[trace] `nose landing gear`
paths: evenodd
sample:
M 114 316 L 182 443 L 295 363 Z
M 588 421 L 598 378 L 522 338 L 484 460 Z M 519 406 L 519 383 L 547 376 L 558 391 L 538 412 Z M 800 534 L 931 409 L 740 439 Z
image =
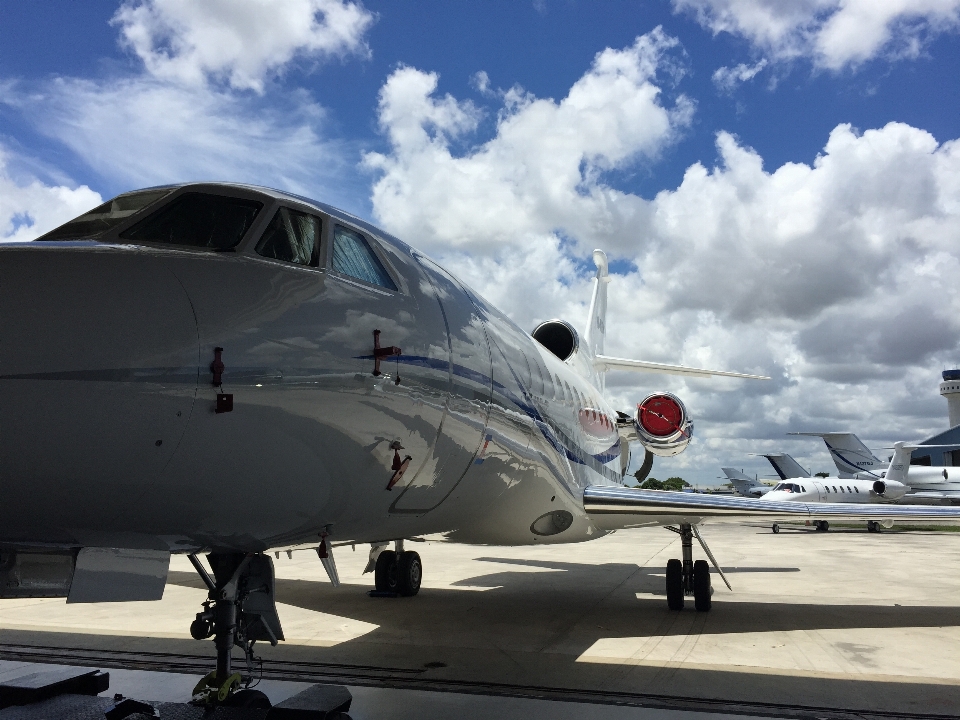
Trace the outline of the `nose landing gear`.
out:
M 272 559 L 262 554 L 226 553 L 212 553 L 207 556 L 215 576 L 211 577 L 195 554 L 187 556 L 209 590 L 208 598 L 189 629 L 194 639 L 205 639 L 213 636 L 217 653 L 216 669 L 201 680 L 194 689 L 193 699 L 196 704 L 235 706 L 253 708 L 270 708 L 269 700 L 263 693 L 248 687 L 253 678 L 255 658 L 253 652 L 254 643 L 259 640 L 267 641 L 274 645 L 284 639 L 274 601 L 275 582 Z M 243 650 L 247 666 L 247 677 L 232 669 L 232 650 L 235 645 Z
M 669 560 L 666 569 L 666 590 L 668 606 L 671 610 L 682 610 L 684 606 L 684 597 L 693 595 L 696 610 L 706 612 L 712 608 L 712 590 L 710 568 L 706 560 L 692 561 L 692 541 L 695 536 L 727 587 L 733 590 L 698 530 L 696 526 L 689 524 L 681 524 L 679 528 L 670 526 L 665 528 L 680 534 L 683 560 L 673 559 Z

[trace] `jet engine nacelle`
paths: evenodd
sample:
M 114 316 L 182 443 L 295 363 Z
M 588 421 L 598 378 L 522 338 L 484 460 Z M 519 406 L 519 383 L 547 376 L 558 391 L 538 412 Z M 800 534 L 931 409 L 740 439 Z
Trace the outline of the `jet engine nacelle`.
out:
M 634 418 L 634 425 L 640 441 L 648 451 L 658 456 L 669 457 L 683 452 L 692 438 L 693 424 L 682 401 L 673 394 L 666 392 L 658 392 L 648 396 L 638 405 Z
M 873 484 L 873 493 L 885 499 L 892 500 L 897 500 L 901 498 L 906 494 L 907 488 L 904 484 L 894 480 L 888 480 L 876 480 Z
M 532 333 L 532 337 L 562 361 L 566 363 L 583 377 L 592 377 L 595 372 L 590 358 L 581 351 L 581 337 L 572 325 L 564 320 L 552 319 L 539 324 Z

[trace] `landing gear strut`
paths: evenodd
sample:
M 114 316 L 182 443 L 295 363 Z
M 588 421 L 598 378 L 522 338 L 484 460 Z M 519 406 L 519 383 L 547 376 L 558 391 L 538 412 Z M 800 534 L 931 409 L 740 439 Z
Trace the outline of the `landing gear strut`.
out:
M 268 641 L 273 645 L 284 638 L 276 610 L 274 596 L 275 585 L 272 559 L 263 554 L 211 553 L 207 557 L 215 575 L 211 577 L 195 554 L 187 556 L 209 590 L 208 598 L 189 629 L 194 639 L 206 639 L 213 636 L 217 654 L 216 669 L 201 680 L 193 691 L 193 701 L 207 705 L 241 706 L 251 708 L 270 708 L 270 702 L 263 693 L 248 687 L 252 680 L 254 661 L 253 645 L 258 640 Z M 243 650 L 248 671 L 246 678 L 232 669 L 232 650 L 235 645 Z
M 692 541 L 696 538 L 728 588 L 732 589 L 726 578 L 696 527 L 690 524 L 681 524 L 679 528 L 667 526 L 667 529 L 677 533 L 681 536 L 682 560 L 672 559 L 668 561 L 666 572 L 666 590 L 668 606 L 671 610 L 682 610 L 684 606 L 684 596 L 693 595 L 696 610 L 705 612 L 711 609 L 713 591 L 711 581 L 710 568 L 706 560 L 692 561 Z

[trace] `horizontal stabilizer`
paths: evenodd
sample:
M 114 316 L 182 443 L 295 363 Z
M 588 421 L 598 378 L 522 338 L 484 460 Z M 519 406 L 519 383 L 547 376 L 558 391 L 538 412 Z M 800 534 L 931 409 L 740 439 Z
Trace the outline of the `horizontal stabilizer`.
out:
M 594 360 L 594 364 L 598 372 L 610 370 L 625 370 L 630 371 L 692 376 L 697 377 L 708 377 L 715 376 L 765 380 L 769 381 L 770 377 L 725 371 L 691 368 L 683 366 L 628 359 L 616 358 L 603 355 L 597 355 Z
M 765 522 L 799 522 L 818 520 L 860 522 L 890 520 L 901 522 L 947 525 L 960 525 L 960 506 L 833 503 L 805 503 L 797 501 L 770 501 L 739 497 L 663 491 L 648 491 L 608 486 L 589 486 L 584 491 L 584 507 L 591 520 L 599 527 L 606 530 L 683 523 L 696 525 L 705 522 L 738 522 L 753 520 Z

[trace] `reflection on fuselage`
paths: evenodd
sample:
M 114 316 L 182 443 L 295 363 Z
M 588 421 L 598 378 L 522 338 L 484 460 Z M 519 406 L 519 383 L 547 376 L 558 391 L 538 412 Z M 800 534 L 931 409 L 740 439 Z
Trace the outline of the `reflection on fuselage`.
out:
M 374 541 L 437 532 L 465 542 L 517 544 L 584 540 L 601 534 L 582 510 L 582 488 L 591 483 L 619 484 L 621 447 L 613 408 L 592 385 L 453 277 L 401 242 L 331 208 L 287 196 L 243 190 L 265 206 L 235 252 L 210 252 L 145 243 L 132 247 L 114 233 L 97 242 L 38 242 L 4 247 L 0 291 L 4 307 L 0 463 L 5 499 L 0 505 L 0 542 L 53 537 L 69 545 L 256 550 L 313 541 L 323 529 L 339 541 Z M 288 206 L 320 217 L 325 239 L 319 257 L 328 258 L 332 224 L 362 233 L 377 250 L 398 290 L 373 286 L 332 270 L 322 259 L 317 268 L 260 256 L 252 250 L 278 207 Z M 555 537 L 530 531 L 535 519 L 556 509 L 570 512 L 575 521 Z M 212 385 L 210 367 L 215 348 L 223 348 L 223 388 Z M 401 482 L 388 489 L 397 458 L 412 458 Z M 233 412 L 214 413 L 218 391 L 233 394 Z M 374 360 L 374 331 L 383 347 L 397 346 L 402 353 Z M 58 498 L 41 513 L 24 512 L 43 498 Z

